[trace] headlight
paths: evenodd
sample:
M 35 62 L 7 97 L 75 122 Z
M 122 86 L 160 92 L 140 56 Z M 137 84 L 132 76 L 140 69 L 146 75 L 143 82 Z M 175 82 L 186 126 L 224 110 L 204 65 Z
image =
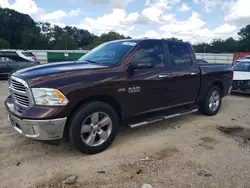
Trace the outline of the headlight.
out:
M 67 105 L 68 101 L 69 102 L 67 98 L 58 90 L 57 89 L 43 88 L 32 88 L 32 91 L 34 99 L 36 105 L 40 105 L 55 106 L 62 106 Z

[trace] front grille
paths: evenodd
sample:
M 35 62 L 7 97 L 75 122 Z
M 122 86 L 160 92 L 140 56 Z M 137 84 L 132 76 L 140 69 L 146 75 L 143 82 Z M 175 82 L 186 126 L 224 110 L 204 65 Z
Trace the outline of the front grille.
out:
M 29 91 L 27 83 L 21 79 L 13 77 L 11 77 L 9 81 L 9 86 L 12 98 L 13 98 L 13 102 L 17 105 L 26 108 L 28 108 L 30 105 Z
M 29 100 L 28 96 L 24 96 L 14 93 L 13 94 L 14 98 L 16 103 L 25 107 L 29 107 Z
M 249 80 L 237 80 L 233 81 L 233 85 L 232 83 L 233 86 L 238 86 L 242 87 L 250 85 L 249 84 Z
M 18 91 L 25 92 L 26 92 L 26 90 L 25 86 L 21 83 L 17 81 L 12 79 L 11 84 L 12 84 L 12 88 Z

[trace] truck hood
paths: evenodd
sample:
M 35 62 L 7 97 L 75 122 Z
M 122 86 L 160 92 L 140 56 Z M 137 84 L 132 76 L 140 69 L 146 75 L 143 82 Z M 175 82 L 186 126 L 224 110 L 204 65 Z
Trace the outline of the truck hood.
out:
M 35 78 L 63 73 L 68 72 L 79 71 L 93 69 L 107 68 L 107 66 L 100 65 L 87 62 L 88 61 L 76 61 L 72 62 L 68 62 L 50 63 L 48 64 L 35 66 L 19 70 L 13 73 L 12 75 L 23 79 L 27 80 Z
M 250 72 L 236 71 L 234 71 L 234 76 L 233 80 L 250 80 Z

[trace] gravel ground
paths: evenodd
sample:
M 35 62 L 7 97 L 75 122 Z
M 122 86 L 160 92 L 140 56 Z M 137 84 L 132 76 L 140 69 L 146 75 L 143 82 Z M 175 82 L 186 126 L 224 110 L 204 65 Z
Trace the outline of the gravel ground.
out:
M 207 117 L 197 113 L 134 129 L 125 129 L 121 131 L 111 148 L 102 153 L 90 156 L 84 155 L 75 150 L 67 141 L 63 141 L 60 146 L 51 146 L 35 141 L 27 139 L 15 133 L 13 129 L 7 125 L 3 103 L 5 98 L 8 94 L 6 82 L 0 81 L 0 187 L 12 188 L 15 187 L 21 188 L 34 187 L 43 188 L 47 187 L 56 188 L 60 187 L 117 188 L 129 187 L 134 188 L 139 188 L 145 183 L 150 184 L 155 188 L 160 188 L 181 187 L 185 188 L 194 187 L 218 187 L 225 188 L 250 187 L 250 158 L 249 154 L 250 134 L 250 120 L 249 116 L 250 108 L 250 96 L 242 95 L 232 95 L 223 99 L 223 105 L 219 114 L 212 117 Z M 216 126 L 240 126 L 244 128 L 242 131 L 225 133 L 218 130 Z M 68 175 L 75 175 L 78 177 L 75 184 L 71 185 L 61 183 Z

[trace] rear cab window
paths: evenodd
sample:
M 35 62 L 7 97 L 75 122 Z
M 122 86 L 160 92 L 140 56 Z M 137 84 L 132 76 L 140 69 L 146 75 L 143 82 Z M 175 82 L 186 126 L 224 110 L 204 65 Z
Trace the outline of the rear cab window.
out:
M 184 42 L 183 44 L 181 43 L 168 42 L 167 44 L 168 46 L 170 62 L 170 66 L 173 67 L 177 68 L 180 67 L 188 67 L 192 66 L 192 58 L 188 48 L 186 44 Z

